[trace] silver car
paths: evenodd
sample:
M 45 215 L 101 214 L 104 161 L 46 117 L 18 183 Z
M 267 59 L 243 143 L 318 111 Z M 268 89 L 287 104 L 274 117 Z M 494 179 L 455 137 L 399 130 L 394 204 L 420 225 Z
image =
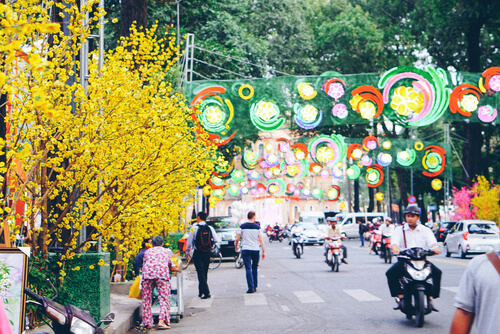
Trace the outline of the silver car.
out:
M 319 229 L 317 225 L 311 224 L 300 224 L 299 226 L 302 228 L 303 232 L 302 231 L 302 236 L 304 239 L 305 244 L 313 244 L 317 243 L 319 244 L 323 244 L 325 235 L 325 233 Z
M 484 220 L 463 220 L 458 222 L 445 239 L 444 244 L 446 255 L 448 257 L 453 253 L 458 253 L 463 259 L 469 254 L 481 254 L 496 249 L 500 249 L 500 244 L 499 229 L 495 222 Z

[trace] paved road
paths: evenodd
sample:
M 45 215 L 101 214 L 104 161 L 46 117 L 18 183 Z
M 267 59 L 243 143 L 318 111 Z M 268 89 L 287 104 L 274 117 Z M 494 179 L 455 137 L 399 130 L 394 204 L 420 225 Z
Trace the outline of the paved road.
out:
M 245 269 L 234 269 L 234 262 L 224 262 L 217 270 L 209 272 L 209 283 L 213 298 L 204 301 L 197 297 L 197 282 L 194 268 L 185 271 L 185 317 L 178 323 L 173 323 L 169 333 L 350 333 L 385 333 L 390 332 L 417 333 L 447 333 L 454 313 L 453 300 L 461 275 L 470 259 L 446 258 L 442 255 L 433 258 L 434 263 L 443 270 L 441 298 L 435 301 L 435 306 L 441 311 L 426 316 L 424 328 L 416 329 L 414 321 L 406 319 L 403 313 L 391 309 L 396 305 L 390 296 L 384 273 L 390 267 L 376 256 L 368 254 L 368 248 L 359 248 L 359 240 L 351 240 L 346 242 L 349 254 L 349 265 L 341 265 L 339 273 L 331 272 L 329 267 L 323 262 L 323 246 L 306 246 L 303 258 L 295 259 L 287 243 L 266 243 L 268 256 L 260 265 L 258 293 L 246 295 Z

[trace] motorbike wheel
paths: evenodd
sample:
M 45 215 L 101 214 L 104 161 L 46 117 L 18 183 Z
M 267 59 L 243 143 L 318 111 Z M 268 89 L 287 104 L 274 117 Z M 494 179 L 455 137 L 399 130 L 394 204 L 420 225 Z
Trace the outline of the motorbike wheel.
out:
M 240 252 L 235 262 L 235 265 L 236 269 L 239 269 L 243 267 L 244 265 L 244 263 L 241 256 L 241 252 Z
M 450 257 L 451 255 L 450 251 L 449 253 L 448 245 L 446 243 L 445 246 L 445 255 L 446 257 Z
M 273 243 L 271 242 L 273 241 L 271 237 L 269 237 L 269 243 Z
M 332 271 L 337 272 L 339 271 L 339 256 L 335 254 L 333 256 Z
M 279 239 L 278 239 L 280 243 L 283 241 L 283 237 L 279 237 Z
M 417 327 L 422 327 L 424 323 L 425 307 L 424 303 L 425 297 L 424 291 L 420 290 L 415 292 L 415 316 L 417 323 Z
M 296 249 L 294 250 L 296 258 L 300 259 L 302 251 L 301 252 L 301 247 L 302 246 L 298 245 L 294 248 Z

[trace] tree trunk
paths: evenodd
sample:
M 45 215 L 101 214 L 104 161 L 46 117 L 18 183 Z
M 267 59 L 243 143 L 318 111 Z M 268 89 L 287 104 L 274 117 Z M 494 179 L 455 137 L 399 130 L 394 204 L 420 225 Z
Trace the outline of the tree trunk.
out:
M 407 200 L 407 187 L 406 183 L 404 179 L 403 170 L 399 167 L 395 167 L 398 183 L 398 185 L 400 193 L 400 202 L 405 208 L 408 204 Z
M 375 188 L 368 187 L 369 193 L 369 205 L 367 211 L 368 212 L 373 212 L 375 207 L 374 199 L 375 189 Z
M 359 212 L 360 210 L 359 192 L 359 182 L 360 181 L 356 180 L 354 182 L 354 200 L 353 211 L 355 212 Z
M 148 16 L 147 11 L 147 0 L 122 0 L 121 5 L 121 20 L 120 35 L 126 37 L 130 35 L 130 27 L 132 23 L 136 22 L 136 26 L 138 30 L 142 30 L 147 27 Z

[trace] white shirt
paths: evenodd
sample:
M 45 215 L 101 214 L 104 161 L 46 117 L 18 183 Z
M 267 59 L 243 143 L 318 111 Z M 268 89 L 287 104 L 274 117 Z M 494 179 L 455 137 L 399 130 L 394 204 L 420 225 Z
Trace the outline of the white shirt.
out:
M 391 224 L 388 226 L 385 224 L 384 224 L 380 226 L 379 230 L 382 235 L 388 234 L 392 234 L 394 232 L 395 228 L 393 224 Z
M 437 241 L 434 235 L 431 230 L 422 224 L 418 223 L 414 230 L 411 230 L 408 224 L 406 223 L 402 226 L 396 227 L 392 235 L 391 243 L 397 245 L 400 250 L 416 247 L 420 247 L 426 249 L 437 248 Z M 403 233 L 403 226 L 404 230 L 406 238 L 406 247 L 405 244 L 405 239 Z

